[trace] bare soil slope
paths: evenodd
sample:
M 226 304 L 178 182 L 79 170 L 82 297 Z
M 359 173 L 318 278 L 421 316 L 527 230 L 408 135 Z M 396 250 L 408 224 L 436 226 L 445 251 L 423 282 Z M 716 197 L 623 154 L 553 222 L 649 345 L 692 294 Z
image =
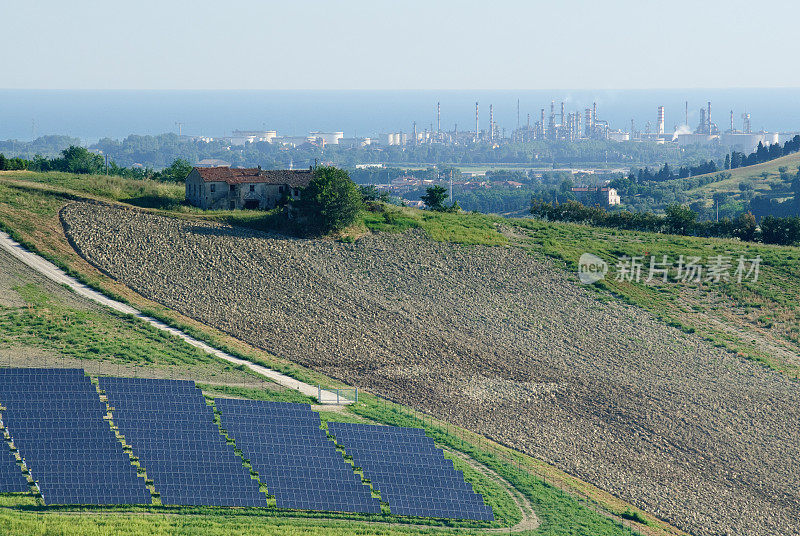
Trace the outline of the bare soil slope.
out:
M 601 303 L 549 264 L 516 248 L 465 246 L 430 241 L 419 233 L 370 235 L 351 245 L 325 240 L 292 240 L 214 224 L 200 224 L 110 207 L 75 203 L 63 209 L 62 218 L 68 235 L 85 258 L 146 297 L 304 365 L 480 432 L 549 461 L 696 534 L 800 535 L 800 386 L 754 363 L 740 359 L 655 320 L 649 313 L 616 303 Z

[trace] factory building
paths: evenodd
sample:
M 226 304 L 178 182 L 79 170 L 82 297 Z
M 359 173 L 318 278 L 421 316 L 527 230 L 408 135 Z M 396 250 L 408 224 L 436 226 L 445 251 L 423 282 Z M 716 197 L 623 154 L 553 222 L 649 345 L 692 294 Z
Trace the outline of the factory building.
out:
M 277 136 L 277 132 L 273 130 L 271 131 L 250 131 L 234 130 L 231 137 L 229 138 L 230 144 L 236 146 L 242 146 L 248 143 L 252 143 L 263 142 L 272 143 Z
M 308 138 L 313 138 L 312 142 L 322 146 L 327 145 L 338 145 L 340 141 L 344 136 L 344 132 L 311 132 Z

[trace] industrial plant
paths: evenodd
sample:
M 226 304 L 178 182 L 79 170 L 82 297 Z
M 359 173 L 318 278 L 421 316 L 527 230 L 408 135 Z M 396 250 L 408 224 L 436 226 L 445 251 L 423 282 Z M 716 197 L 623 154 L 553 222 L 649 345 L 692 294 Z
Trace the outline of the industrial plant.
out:
M 397 130 L 366 137 L 346 137 L 343 131 L 324 132 L 314 131 L 304 135 L 281 135 L 275 130 L 234 130 L 230 136 L 220 138 L 198 137 L 194 139 L 207 142 L 218 140 L 228 143 L 232 147 L 240 147 L 252 143 L 267 143 L 287 147 L 315 146 L 322 148 L 333 146 L 356 148 L 371 146 L 409 146 L 431 144 L 459 145 L 488 144 L 495 146 L 512 143 L 523 143 L 546 140 L 572 143 L 584 140 L 607 140 L 615 142 L 649 142 L 661 144 L 674 144 L 681 147 L 696 145 L 717 145 L 727 150 L 752 151 L 760 144 L 766 145 L 781 143 L 792 138 L 797 132 L 752 132 L 750 112 L 743 112 L 737 116 L 742 121 L 737 124 L 735 111 L 730 110 L 729 127 L 724 131 L 712 120 L 712 104 L 709 100 L 699 111 L 699 121 L 693 129 L 689 124 L 689 102 L 685 101 L 680 122 L 668 128 L 666 108 L 662 105 L 655 107 L 655 122 L 646 121 L 643 128 L 637 129 L 635 121 L 631 118 L 629 130 L 613 128 L 607 119 L 602 118 L 596 102 L 582 110 L 568 110 L 565 102 L 550 101 L 549 108 L 540 108 L 536 114 L 527 113 L 525 122 L 521 121 L 520 105 L 517 100 L 517 119 L 515 129 L 503 128 L 495 119 L 495 109 L 493 104 L 483 107 L 480 102 L 475 102 L 473 128 L 460 129 L 457 123 L 449 131 L 442 128 L 441 102 L 437 102 L 435 108 L 435 121 L 430 122 L 429 128 L 419 128 L 416 121 L 412 122 L 409 131 Z

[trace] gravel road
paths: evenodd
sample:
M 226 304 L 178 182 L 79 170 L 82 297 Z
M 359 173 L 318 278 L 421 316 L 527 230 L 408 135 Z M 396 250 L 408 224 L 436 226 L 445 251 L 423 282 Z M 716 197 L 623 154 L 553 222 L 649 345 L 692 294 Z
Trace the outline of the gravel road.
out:
M 701 535 L 800 535 L 800 385 L 661 323 L 643 310 L 617 303 L 601 303 L 561 271 L 518 248 L 467 246 L 432 242 L 419 233 L 369 235 L 352 244 L 323 240 L 286 239 L 221 225 L 190 222 L 100 205 L 73 203 L 61 212 L 68 235 L 85 258 L 143 295 L 255 345 L 375 393 L 430 412 L 550 462 L 689 531 Z

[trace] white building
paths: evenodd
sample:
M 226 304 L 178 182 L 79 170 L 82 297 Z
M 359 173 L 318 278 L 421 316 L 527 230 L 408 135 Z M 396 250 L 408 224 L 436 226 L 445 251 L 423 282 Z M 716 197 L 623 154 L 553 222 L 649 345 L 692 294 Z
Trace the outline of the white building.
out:
M 242 146 L 248 143 L 266 142 L 271 143 L 277 136 L 277 132 L 273 130 L 271 131 L 248 131 L 234 130 L 230 139 L 231 145 L 238 146 Z

